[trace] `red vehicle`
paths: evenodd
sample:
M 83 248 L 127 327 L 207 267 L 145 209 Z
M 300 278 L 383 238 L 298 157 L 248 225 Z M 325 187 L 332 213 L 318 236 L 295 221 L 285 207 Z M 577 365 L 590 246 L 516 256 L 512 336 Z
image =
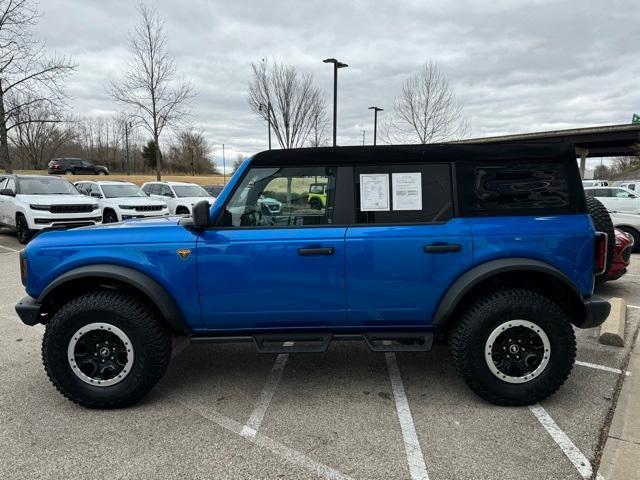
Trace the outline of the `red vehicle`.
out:
M 630 260 L 631 253 L 633 249 L 634 243 L 633 237 L 627 233 L 615 227 L 615 248 L 612 263 L 607 273 L 607 280 L 616 280 L 626 273 Z

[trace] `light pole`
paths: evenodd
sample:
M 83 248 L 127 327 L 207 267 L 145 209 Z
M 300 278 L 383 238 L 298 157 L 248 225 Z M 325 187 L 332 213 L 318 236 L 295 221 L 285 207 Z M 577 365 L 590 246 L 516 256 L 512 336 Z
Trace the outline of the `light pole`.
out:
M 226 185 L 226 169 L 225 150 L 225 146 L 223 143 L 222 147 L 223 155 L 223 184 Z
M 379 111 L 383 111 L 383 109 L 376 106 L 372 106 L 368 108 L 371 110 L 374 110 L 374 137 L 373 144 L 375 147 L 377 140 L 377 116 Z
M 266 106 L 268 126 L 268 148 L 270 151 L 272 147 L 271 140 L 271 112 L 272 110 L 270 101 L 269 101 Z M 260 111 L 264 111 L 265 107 L 265 105 L 260 103 L 259 108 Z
M 125 171 L 126 175 L 130 175 L 131 173 L 130 161 L 129 138 L 129 129 L 133 127 L 133 122 L 126 120 L 125 123 L 125 144 L 126 160 L 126 164 Z
M 328 58 L 322 61 L 325 63 L 332 63 L 334 66 L 334 80 L 333 103 L 333 146 L 336 147 L 337 123 L 337 76 L 339 68 L 345 68 L 349 65 L 341 62 L 334 58 Z

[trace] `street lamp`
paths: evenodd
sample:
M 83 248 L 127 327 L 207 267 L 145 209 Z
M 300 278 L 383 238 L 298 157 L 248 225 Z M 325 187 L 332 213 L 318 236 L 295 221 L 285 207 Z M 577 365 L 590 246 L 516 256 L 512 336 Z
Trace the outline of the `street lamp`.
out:
M 333 146 L 336 146 L 337 108 L 337 73 L 339 68 L 345 68 L 349 66 L 345 63 L 343 63 L 334 58 L 328 58 L 324 60 L 323 59 L 323 63 L 332 63 L 334 66 L 334 80 L 333 103 Z
M 383 109 L 376 106 L 372 106 L 368 108 L 371 110 L 374 110 L 374 136 L 373 144 L 375 147 L 377 140 L 377 116 L 379 111 L 383 111 Z
M 262 112 L 266 109 L 267 116 L 268 120 L 268 149 L 271 150 L 271 112 L 272 110 L 270 100 L 265 107 L 265 105 L 261 103 L 259 106 L 259 110 Z

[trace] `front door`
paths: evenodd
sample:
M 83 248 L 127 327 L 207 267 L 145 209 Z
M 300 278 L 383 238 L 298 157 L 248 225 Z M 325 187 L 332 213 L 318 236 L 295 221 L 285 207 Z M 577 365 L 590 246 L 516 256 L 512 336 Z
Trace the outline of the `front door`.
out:
M 468 219 L 453 218 L 451 173 L 449 164 L 429 164 L 411 165 L 389 164 L 355 168 L 357 225 L 349 228 L 346 235 L 346 260 L 348 321 L 352 327 L 365 330 L 370 328 L 401 329 L 405 328 L 427 330 L 439 301 L 453 281 L 472 266 L 473 258 L 471 233 Z
M 233 195 L 224 207 L 215 227 L 204 231 L 198 241 L 197 251 L 200 298 L 204 327 L 209 330 L 270 329 L 316 329 L 346 325 L 346 309 L 344 274 L 345 258 L 344 239 L 346 227 L 333 227 L 333 208 L 336 173 L 335 167 L 308 167 L 249 168 Z M 326 206 L 321 208 L 311 208 L 308 201 L 309 184 L 319 181 L 327 182 L 330 190 Z

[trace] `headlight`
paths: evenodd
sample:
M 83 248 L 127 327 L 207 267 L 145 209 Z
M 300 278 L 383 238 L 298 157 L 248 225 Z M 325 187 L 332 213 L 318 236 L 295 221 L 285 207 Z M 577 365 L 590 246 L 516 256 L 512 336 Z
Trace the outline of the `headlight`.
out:
M 34 210 L 37 210 L 46 211 L 50 210 L 50 205 L 44 205 L 34 204 L 30 204 L 30 208 Z
M 120 209 L 129 210 L 135 209 L 135 206 L 121 205 L 119 205 L 119 207 Z
M 93 208 L 93 210 L 99 209 L 99 205 L 97 204 L 95 204 L 90 206 L 94 207 Z

